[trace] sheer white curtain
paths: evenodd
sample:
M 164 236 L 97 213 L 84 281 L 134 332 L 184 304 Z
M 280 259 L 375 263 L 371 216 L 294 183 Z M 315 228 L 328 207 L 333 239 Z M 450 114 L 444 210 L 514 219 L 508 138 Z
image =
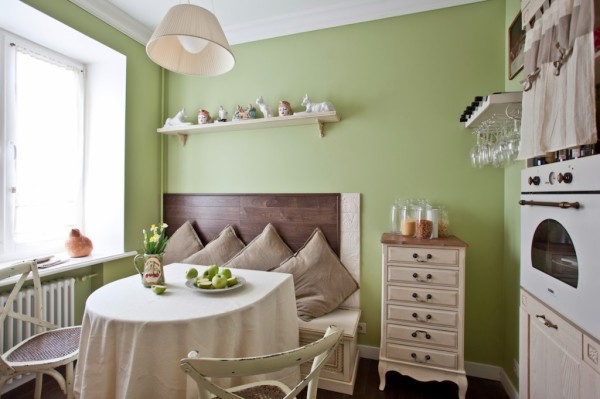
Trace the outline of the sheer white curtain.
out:
M 14 67 L 14 101 L 13 112 L 9 116 L 13 129 L 8 133 L 12 155 L 7 165 L 11 182 L 8 214 L 12 217 L 8 227 L 12 251 L 19 252 L 33 248 L 61 246 L 70 227 L 80 224 L 82 218 L 83 136 L 83 72 L 81 67 L 70 65 L 19 45 L 13 45 Z
M 536 19 L 532 28 L 527 30 L 524 52 L 523 108 L 521 145 L 518 159 L 527 159 L 550 152 L 579 145 L 592 144 L 597 140 L 595 118 L 594 61 L 593 29 L 594 25 L 594 0 L 556 0 L 545 8 L 542 15 Z

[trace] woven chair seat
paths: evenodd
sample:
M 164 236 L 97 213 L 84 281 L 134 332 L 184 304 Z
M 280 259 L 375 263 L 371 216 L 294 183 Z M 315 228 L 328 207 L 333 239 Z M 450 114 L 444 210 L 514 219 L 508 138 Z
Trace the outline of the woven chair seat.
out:
M 246 399 L 281 399 L 285 397 L 286 393 L 282 389 L 277 386 L 271 385 L 263 385 L 261 386 L 256 386 L 243 389 L 239 391 L 235 391 L 234 393 Z
M 48 331 L 34 337 L 23 345 L 19 345 L 5 358 L 9 362 L 38 362 L 47 360 L 60 358 L 74 354 L 76 354 L 79 348 L 79 343 L 81 332 L 81 327 L 75 328 L 67 328 Z

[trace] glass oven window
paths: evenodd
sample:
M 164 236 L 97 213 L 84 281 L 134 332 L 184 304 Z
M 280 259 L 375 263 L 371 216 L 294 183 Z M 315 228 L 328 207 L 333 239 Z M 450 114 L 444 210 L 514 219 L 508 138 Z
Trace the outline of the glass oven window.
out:
M 531 259 L 533 267 L 577 289 L 578 281 L 578 263 L 575 248 L 570 236 L 565 228 L 558 221 L 551 219 L 546 219 L 537 226 L 533 238 L 531 252 Z

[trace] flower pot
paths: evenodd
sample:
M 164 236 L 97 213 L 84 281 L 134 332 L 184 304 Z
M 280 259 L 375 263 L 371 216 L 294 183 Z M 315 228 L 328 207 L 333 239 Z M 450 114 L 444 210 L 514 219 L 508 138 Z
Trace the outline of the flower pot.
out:
M 134 266 L 140 275 L 144 287 L 150 287 L 153 285 L 164 285 L 165 283 L 163 267 L 163 254 L 139 254 L 134 257 Z

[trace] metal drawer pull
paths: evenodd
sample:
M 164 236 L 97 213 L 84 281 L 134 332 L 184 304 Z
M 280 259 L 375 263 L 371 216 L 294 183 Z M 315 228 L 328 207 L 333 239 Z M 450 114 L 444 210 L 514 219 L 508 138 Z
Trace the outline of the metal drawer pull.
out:
M 426 320 L 420 319 L 418 314 L 416 312 L 412 314 L 412 317 L 416 319 L 418 321 L 425 322 L 423 321 L 428 321 L 433 317 L 429 314 L 426 315 Z
M 537 318 L 543 321 L 544 325 L 549 328 L 553 328 L 557 330 L 558 330 L 558 326 L 550 321 L 546 319 L 545 315 L 536 315 L 536 319 Z
M 424 357 L 425 361 L 421 361 L 417 358 L 417 354 L 413 352 L 412 354 L 411 352 L 411 357 L 418 363 L 424 363 L 430 360 L 431 359 L 430 355 L 427 355 Z
M 520 205 L 543 206 L 552 207 L 556 207 L 564 209 L 572 208 L 577 209 L 581 208 L 580 207 L 580 203 L 578 202 L 552 202 L 534 201 L 520 200 L 519 203 Z
M 431 299 L 432 299 L 432 295 L 427 293 L 426 300 L 424 300 L 420 299 L 418 293 L 413 293 L 412 296 L 414 298 L 419 302 L 425 302 Z
M 426 256 L 426 260 L 424 260 L 419 258 L 419 255 L 417 253 L 413 253 L 413 258 L 419 262 L 423 263 L 428 261 L 427 260 L 431 260 L 432 259 L 432 255 L 431 254 L 427 254 Z
M 432 275 L 431 274 L 427 274 L 426 277 L 426 279 L 420 279 L 418 273 L 414 272 L 412 276 L 416 281 L 421 282 L 427 282 L 427 281 L 432 279 Z
M 427 331 L 423 330 L 416 330 L 411 334 L 413 338 L 414 337 L 417 337 L 419 333 L 425 334 L 425 338 L 429 340 L 430 338 L 431 340 L 431 336 Z

